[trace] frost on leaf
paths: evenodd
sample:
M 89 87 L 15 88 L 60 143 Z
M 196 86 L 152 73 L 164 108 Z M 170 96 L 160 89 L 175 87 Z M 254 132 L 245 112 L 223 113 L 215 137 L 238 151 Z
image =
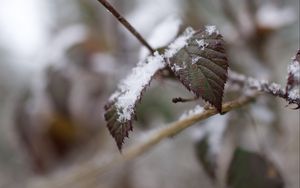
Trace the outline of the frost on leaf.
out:
M 125 137 L 128 137 L 128 133 L 132 128 L 132 121 L 135 116 L 135 110 L 137 102 L 141 99 L 142 93 L 145 89 L 150 83 L 152 79 L 156 72 L 165 67 L 165 62 L 163 57 L 156 52 L 155 54 L 148 57 L 145 61 L 141 61 L 123 81 L 121 81 L 116 92 L 112 94 L 107 105 L 105 107 L 106 112 L 105 115 L 105 119 L 107 122 L 107 126 L 111 134 L 114 138 L 116 142 L 119 149 L 121 150 L 123 142 Z
M 221 112 L 222 101 L 225 83 L 227 79 L 227 74 L 228 64 L 224 41 L 215 26 L 206 26 L 204 29 L 196 32 L 190 29 L 172 43 L 166 51 L 165 56 L 169 59 L 168 64 L 175 74 L 185 86 L 197 96 L 201 96 L 205 100 L 209 102 L 216 107 L 219 112 Z

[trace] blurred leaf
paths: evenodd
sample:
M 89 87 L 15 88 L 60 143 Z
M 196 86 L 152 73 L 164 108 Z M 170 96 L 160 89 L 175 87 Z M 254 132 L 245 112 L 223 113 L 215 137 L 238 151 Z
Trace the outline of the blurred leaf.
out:
M 46 90 L 54 106 L 56 111 L 64 115 L 68 116 L 69 114 L 69 108 L 68 101 L 71 89 L 71 82 L 65 74 L 64 71 L 57 70 L 53 67 L 49 67 L 47 70 L 47 81 Z
M 241 148 L 236 148 L 234 155 L 228 170 L 227 176 L 227 184 L 229 188 L 284 188 L 284 181 L 281 175 L 275 165 L 270 161 L 260 154 L 248 151 Z
M 225 44 L 223 39 L 214 26 L 206 26 L 206 28 L 197 32 L 187 41 L 187 45 L 181 49 L 170 59 L 169 64 L 176 75 L 181 81 L 187 89 L 191 90 L 196 96 L 200 96 L 207 101 L 213 105 L 221 112 L 221 108 L 224 89 L 225 82 L 227 81 L 227 73 L 228 65 L 227 56 L 225 52 Z
M 205 171 L 212 180 L 215 181 L 216 179 L 216 162 L 215 157 L 211 156 L 210 155 L 210 151 L 208 141 L 208 136 L 205 136 L 197 142 L 195 146 L 196 154 L 197 157 L 203 167 Z

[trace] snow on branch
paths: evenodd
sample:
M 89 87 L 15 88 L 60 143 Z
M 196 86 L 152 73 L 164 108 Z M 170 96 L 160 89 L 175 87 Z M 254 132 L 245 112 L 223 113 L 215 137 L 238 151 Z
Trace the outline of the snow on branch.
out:
M 299 82 L 300 75 L 299 77 L 300 70 L 299 61 L 300 56 L 300 52 L 299 50 L 296 56 L 291 63 L 288 68 L 288 72 L 289 74 L 288 79 L 288 83 L 286 87 L 288 89 L 283 89 L 282 86 L 276 83 L 271 83 L 265 80 L 258 80 L 254 78 L 245 76 L 232 71 L 229 71 L 228 80 L 229 83 L 238 85 L 247 89 L 255 90 L 267 93 L 284 99 L 290 104 L 296 104 L 298 110 L 300 107 Z

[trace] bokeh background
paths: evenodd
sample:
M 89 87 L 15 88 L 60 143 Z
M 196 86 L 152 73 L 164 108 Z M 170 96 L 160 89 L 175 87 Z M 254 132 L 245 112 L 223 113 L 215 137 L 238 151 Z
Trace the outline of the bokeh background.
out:
M 81 165 L 90 162 L 98 165 L 116 155 L 120 155 L 114 142 L 105 125 L 103 117 L 103 107 L 109 96 L 116 88 L 119 80 L 125 77 L 141 58 L 141 54 L 145 52 L 135 38 L 127 31 L 95 0 L 1 0 L 0 11 L 0 188 L 33 187 L 54 187 L 63 186 L 64 179 L 77 173 Z M 285 101 L 266 95 L 258 99 L 256 103 L 223 116 L 217 116 L 190 128 L 173 138 L 167 139 L 143 155 L 114 169 L 110 169 L 103 175 L 89 174 L 93 177 L 83 177 L 74 180 L 68 187 L 122 187 L 126 188 L 183 187 L 222 187 L 228 174 L 227 168 L 236 147 L 264 156 L 276 166 L 276 179 L 284 183 L 286 187 L 299 188 L 299 111 L 287 107 Z M 166 20 L 181 19 L 180 32 L 187 26 L 197 29 L 206 24 L 215 24 L 226 39 L 231 68 L 235 70 L 257 78 L 266 79 L 285 85 L 288 64 L 299 47 L 299 1 L 294 0 L 142 0 L 111 0 L 111 2 L 146 39 L 150 39 L 156 27 Z M 165 125 L 178 119 L 183 112 L 202 102 L 200 101 L 184 104 L 172 104 L 172 97 L 192 96 L 177 81 L 157 79 L 146 92 L 141 103 L 138 107 L 138 121 L 134 125 L 134 133 L 126 141 L 125 148 L 138 143 L 147 136 L 147 132 Z M 216 180 L 208 175 L 201 162 L 200 146 L 207 133 L 213 138 L 207 144 L 213 148 L 209 159 L 217 161 Z M 242 93 L 229 91 L 225 100 L 234 98 Z M 93 183 L 83 186 L 79 184 L 93 178 Z M 161 33 L 160 38 L 168 37 L 172 31 Z

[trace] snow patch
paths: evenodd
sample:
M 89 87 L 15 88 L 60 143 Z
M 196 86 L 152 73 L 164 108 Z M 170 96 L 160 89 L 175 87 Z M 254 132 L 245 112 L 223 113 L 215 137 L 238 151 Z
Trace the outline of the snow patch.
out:
M 196 56 L 192 58 L 192 64 L 196 64 L 199 60 L 201 57 L 197 56 Z
M 200 40 L 196 40 L 197 45 L 198 45 L 201 50 L 204 50 L 209 44 L 202 39 Z
M 187 40 L 191 38 L 195 32 L 194 28 L 188 27 L 181 36 L 178 37 L 174 42 L 169 45 L 167 50 L 166 50 L 164 55 L 165 55 L 166 58 L 170 58 L 174 56 L 178 51 L 187 45 Z
M 213 35 L 211 34 L 215 33 L 219 34 L 219 32 L 216 27 L 215 25 L 209 25 L 205 26 L 205 30 L 208 34 L 209 35 Z
M 295 59 L 295 60 L 290 63 L 288 67 L 288 74 L 293 76 L 295 80 L 299 80 L 300 78 L 300 62 Z
M 295 89 L 294 89 L 290 91 L 289 90 L 288 96 L 290 99 L 295 100 L 300 98 L 299 88 Z
M 280 85 L 275 83 L 271 83 L 270 87 L 269 87 L 272 93 L 275 94 L 281 89 L 281 86 Z
M 115 107 L 116 105 L 118 116 L 119 114 L 118 121 L 121 122 L 125 122 L 131 120 L 131 117 L 134 112 L 135 104 L 140 98 L 142 92 L 144 88 L 148 85 L 152 78 L 155 73 L 160 69 L 165 68 L 165 62 L 163 56 L 155 52 L 154 55 L 150 56 L 144 61 L 139 62 L 137 66 L 132 70 L 131 74 L 126 77 L 118 86 L 118 91 L 112 94 L 109 100 L 112 102 L 115 102 Z
M 186 111 L 180 116 L 179 120 L 185 119 L 197 114 L 198 114 L 204 111 L 204 108 L 199 105 L 196 105 L 193 109 Z

